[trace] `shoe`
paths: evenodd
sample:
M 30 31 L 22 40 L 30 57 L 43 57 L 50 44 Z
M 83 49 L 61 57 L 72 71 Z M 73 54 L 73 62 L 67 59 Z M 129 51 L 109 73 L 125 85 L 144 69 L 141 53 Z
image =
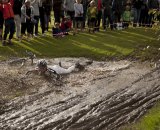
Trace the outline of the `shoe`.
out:
M 12 44 L 11 39 L 8 40 L 8 45 L 13 45 L 13 42 Z
M 85 67 L 78 62 L 75 64 L 75 68 L 79 69 L 80 71 L 85 69 Z
M 0 41 L 2 41 L 3 37 L 2 39 L 2 35 L 0 35 Z
M 6 41 L 4 39 L 2 42 L 2 46 L 6 46 Z
M 34 37 L 38 37 L 38 35 L 36 34 L 33 35 Z
M 44 32 L 42 35 L 42 37 L 45 37 L 46 36 Z

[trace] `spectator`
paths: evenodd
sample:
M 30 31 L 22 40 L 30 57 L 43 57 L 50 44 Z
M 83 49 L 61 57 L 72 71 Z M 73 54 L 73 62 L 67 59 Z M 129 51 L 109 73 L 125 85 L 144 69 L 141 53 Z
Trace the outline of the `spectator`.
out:
M 120 23 L 121 17 L 124 10 L 123 9 L 123 0 L 112 0 L 112 5 L 113 15 L 113 19 L 114 23 Z M 116 24 L 114 24 L 115 26 L 116 28 Z
M 110 25 L 111 30 L 113 30 L 113 25 L 112 12 L 112 1 L 110 0 L 103 0 L 102 4 L 103 6 L 104 11 L 103 12 L 103 28 L 106 29 L 106 19 L 108 18 Z
M 73 27 L 74 25 L 74 14 L 75 14 L 74 10 L 74 6 L 75 0 L 64 0 L 64 8 L 66 15 L 70 16 L 71 19 L 73 23 Z
M 22 6 L 21 11 L 21 31 L 22 39 L 25 34 L 25 33 L 27 29 L 27 35 L 28 39 L 27 37 L 28 41 L 31 37 L 33 32 L 32 33 L 33 27 L 32 19 L 33 21 L 34 19 L 34 11 L 32 6 L 31 5 L 31 1 L 29 0 L 25 0 L 25 4 Z
M 129 26 L 130 21 L 131 23 L 131 14 L 130 7 L 128 6 L 126 6 L 126 8 L 122 16 L 123 22 L 123 28 L 128 28 Z
M 141 8 L 141 12 L 139 24 L 140 26 L 144 26 L 148 24 L 148 18 L 149 14 L 148 16 L 148 10 L 149 12 L 146 0 L 143 0 L 143 3 Z
M 96 0 L 95 3 L 96 1 L 97 10 L 98 10 L 97 14 L 96 25 L 96 30 L 99 31 L 101 19 L 102 17 L 102 0 Z
M 64 37 L 64 34 L 60 28 L 60 24 L 56 22 L 54 27 L 52 29 L 52 33 L 53 37 L 59 38 L 60 37 Z
M 3 28 L 4 20 L 2 11 L 0 9 L 0 42 L 2 40 L 3 30 Z M 1 3 L 0 2 L 0 4 L 1 4 Z
M 141 11 L 142 4 L 143 4 L 142 0 L 133 0 L 133 13 L 134 17 L 133 15 L 134 19 L 133 22 L 133 26 L 136 27 L 137 25 L 137 23 L 139 23 Z
M 44 0 L 40 0 L 39 10 L 40 16 L 40 24 L 42 32 L 42 36 L 45 36 L 45 8 L 43 2 L 44 4 Z
M 53 0 L 53 8 L 55 21 L 56 22 L 60 23 L 61 14 L 62 12 L 61 13 L 63 2 L 62 4 L 62 0 Z
M 14 16 L 13 7 L 14 1 L 12 0 L 2 0 L 2 4 L 0 4 L 0 12 L 1 10 L 4 18 L 5 24 L 5 28 L 3 38 L 2 45 L 5 46 L 6 44 L 7 35 L 10 33 L 8 43 L 9 45 L 13 45 L 13 43 L 11 41 L 13 37 L 15 31 L 15 27 Z
M 89 33 L 91 30 L 91 28 L 93 33 L 95 31 L 96 23 L 97 11 L 98 13 L 97 8 L 95 5 L 95 2 L 93 1 L 90 2 L 90 7 L 89 7 L 87 12 L 89 23 Z
M 21 37 L 21 9 L 23 0 L 14 0 L 13 10 L 14 12 L 14 17 L 16 28 L 16 36 L 20 41 Z
M 33 6 L 34 12 L 34 18 L 36 21 L 34 25 L 33 23 L 33 30 L 34 34 L 33 34 L 36 38 L 38 35 L 38 30 L 39 18 L 39 14 L 40 16 L 39 12 L 39 8 L 40 2 L 39 0 L 31 0 L 31 6 Z
M 80 23 L 80 28 L 82 32 L 83 24 L 83 5 L 81 4 L 81 0 L 76 0 L 76 3 L 74 4 L 75 18 L 75 33 L 77 33 L 77 28 L 79 25 Z
M 72 22 L 69 16 L 67 16 L 63 18 L 61 23 L 60 28 L 62 32 L 67 32 L 71 31 L 72 26 Z
M 44 11 L 45 25 L 45 30 L 48 31 L 49 27 L 50 18 L 51 12 L 51 4 L 52 4 L 50 0 L 45 0 L 43 3 L 44 9 L 45 13 Z
M 150 11 L 153 12 L 150 10 L 154 10 L 155 8 L 155 10 L 159 9 L 159 1 L 157 0 L 148 0 L 148 6 Z M 152 21 L 154 17 L 154 15 L 155 14 L 151 13 L 149 15 L 149 22 L 148 20 L 149 27 L 152 27 L 152 23 L 153 25 Z
M 86 18 L 87 11 L 88 5 L 88 0 L 82 0 L 83 10 L 84 14 L 83 12 L 83 28 L 85 28 Z

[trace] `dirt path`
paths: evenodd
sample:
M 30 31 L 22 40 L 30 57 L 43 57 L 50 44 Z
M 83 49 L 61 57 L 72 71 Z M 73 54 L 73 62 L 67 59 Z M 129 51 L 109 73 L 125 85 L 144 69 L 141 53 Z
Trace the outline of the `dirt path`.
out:
M 39 130 L 108 130 L 117 130 L 122 125 L 137 120 L 142 115 L 160 99 L 160 69 L 158 68 L 153 69 L 145 64 L 132 63 L 128 61 L 110 62 L 98 62 L 94 61 L 91 65 L 87 66 L 84 71 L 72 73 L 72 74 L 63 76 L 61 84 L 46 79 L 40 76 L 30 75 L 26 78 L 25 72 L 32 67 L 28 63 L 22 69 L 17 66 L 11 67 L 5 63 L 0 63 L 0 85 L 1 89 L 0 96 L 1 94 L 0 125 L 0 129 L 7 130 L 13 129 L 26 130 L 36 129 Z M 79 60 L 83 65 L 87 60 L 82 58 L 80 59 L 75 59 L 68 58 L 64 59 L 47 60 L 49 64 L 58 64 L 59 61 L 62 61 L 62 65 L 69 66 Z M 19 96 L 10 101 L 6 102 L 9 97 L 13 97 L 16 92 L 20 93 L 24 96 Z

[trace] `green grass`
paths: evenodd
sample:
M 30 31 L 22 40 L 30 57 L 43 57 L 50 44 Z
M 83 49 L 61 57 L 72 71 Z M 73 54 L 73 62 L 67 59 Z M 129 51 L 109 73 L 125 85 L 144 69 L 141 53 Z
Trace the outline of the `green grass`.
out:
M 102 31 L 94 34 L 90 34 L 86 32 L 80 33 L 74 36 L 70 35 L 63 38 L 56 39 L 51 36 L 51 32 L 48 32 L 46 37 L 41 37 L 35 38 L 29 42 L 25 40 L 21 42 L 21 43 L 15 40 L 13 40 L 14 46 L 6 46 L 4 47 L 0 45 L 0 57 L 1 59 L 5 59 L 11 57 L 20 56 L 18 57 L 25 56 L 25 50 L 29 50 L 33 52 L 39 57 L 49 57 L 53 58 L 58 57 L 85 57 L 100 60 L 107 58 L 123 58 L 134 53 L 135 49 L 140 46 L 144 47 L 148 45 L 158 47 L 156 46 L 160 47 L 158 44 L 158 41 L 156 41 L 156 36 L 153 30 L 149 29 L 146 31 L 142 28 L 135 29 L 131 28 L 133 29 L 129 29 L 121 31 Z
M 149 111 L 149 112 L 140 119 L 137 123 L 127 126 L 124 127 L 120 130 L 160 130 L 160 103 L 156 105 L 150 110 Z

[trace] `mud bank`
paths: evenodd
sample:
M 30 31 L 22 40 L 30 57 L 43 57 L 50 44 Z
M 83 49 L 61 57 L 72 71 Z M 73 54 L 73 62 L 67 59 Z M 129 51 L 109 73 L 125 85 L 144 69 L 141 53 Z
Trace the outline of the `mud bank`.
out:
M 20 68 L 19 65 L 10 66 L 5 62 L 0 63 L 0 85 L 1 89 L 0 94 L 2 99 L 0 105 L 1 106 L 0 113 L 0 129 L 5 130 L 29 130 L 33 129 L 42 130 L 110 130 L 116 130 L 124 124 L 135 121 L 140 117 L 160 99 L 160 68 L 152 68 L 144 64 L 133 63 L 128 61 L 106 62 L 98 62 L 94 61 L 91 65 L 88 66 L 82 71 L 63 76 L 61 82 L 56 83 L 55 81 L 50 80 L 38 75 L 33 75 L 25 76 L 25 73 L 32 67 L 28 62 L 24 67 Z M 83 58 L 78 59 L 68 58 L 62 58 L 60 59 L 48 59 L 48 64 L 58 64 L 59 61 L 62 61 L 62 66 L 68 67 L 79 60 L 82 65 L 88 60 Z M 11 100 L 7 100 L 8 96 L 12 97 L 14 92 L 21 92 L 23 96 L 18 96 Z

